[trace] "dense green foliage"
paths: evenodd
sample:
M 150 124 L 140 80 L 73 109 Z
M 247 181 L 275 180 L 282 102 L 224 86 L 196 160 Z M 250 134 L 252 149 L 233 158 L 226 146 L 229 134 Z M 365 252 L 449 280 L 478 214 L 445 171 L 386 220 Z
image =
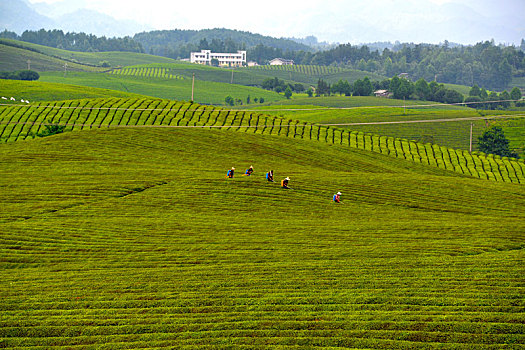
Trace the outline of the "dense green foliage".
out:
M 189 58 L 190 52 L 205 49 L 210 49 L 217 52 L 236 52 L 237 50 L 246 49 L 249 51 L 256 46 L 269 47 L 280 50 L 311 50 L 308 46 L 297 43 L 291 40 L 283 39 L 279 39 L 243 31 L 215 28 L 217 29 L 189 30 L 161 30 L 139 33 L 132 38 L 142 45 L 146 52 L 176 59 Z M 252 57 L 249 53 L 248 57 Z M 248 58 L 252 60 L 255 58 Z
M 39 78 L 39 74 L 35 71 L 31 70 L 18 70 L 20 71 L 8 72 L 1 72 L 0 70 L 0 79 L 21 80 L 31 81 L 40 79 Z
M 504 132 L 502 128 L 498 126 L 494 126 L 483 133 L 478 139 L 478 144 L 479 150 L 486 153 L 495 154 L 500 156 L 513 157 L 517 157 L 516 153 L 509 151 L 509 141 L 505 136 Z
M 129 37 L 119 38 L 114 38 L 98 37 L 92 34 L 68 32 L 64 34 L 63 30 L 49 30 L 41 29 L 37 31 L 27 30 L 19 36 L 14 36 L 12 32 L 0 32 L 0 38 L 4 38 L 13 39 L 60 49 L 85 52 L 111 51 L 134 52 L 143 53 L 144 51 L 141 45 Z
M 433 81 L 436 77 L 439 82 L 473 86 L 475 84 L 492 89 L 508 87 L 511 82 L 513 75 L 522 75 L 525 71 L 525 53 L 519 49 L 512 46 L 498 46 L 491 42 L 485 41 L 472 46 L 458 46 L 453 48 L 443 45 L 420 44 L 416 45 L 405 45 L 397 51 L 386 49 L 381 53 L 377 51 L 372 51 L 366 46 L 353 46 L 349 44 L 341 45 L 333 49 L 316 53 L 303 60 L 293 55 L 285 58 L 292 58 L 297 64 L 305 64 L 328 65 L 335 64 L 388 76 L 396 75 L 407 72 L 414 81 L 423 78 L 428 81 Z
M 6 142 L 26 139 L 39 132 L 42 127 L 48 123 L 66 126 L 65 131 L 89 129 L 96 127 L 152 125 L 181 127 L 198 126 L 219 127 L 234 130 L 312 140 L 366 150 L 448 170 L 470 176 L 499 181 L 521 183 L 525 182 L 525 163 L 484 154 L 470 154 L 465 151 L 452 149 L 435 144 L 423 143 L 391 137 L 368 134 L 320 125 L 310 124 L 306 122 L 252 112 L 224 110 L 191 103 L 172 102 L 164 100 L 138 99 L 106 99 L 102 100 L 70 101 L 26 106 L 14 106 L 0 110 L 0 120 L 4 126 L 0 133 L 0 141 Z
M 523 287 L 525 223 L 523 186 L 467 178 L 435 168 L 345 146 L 289 138 L 253 134 L 251 130 L 225 131 L 197 129 L 135 128 L 104 128 L 0 145 L 0 196 L 1 248 L 0 273 L 0 345 L 5 348 L 73 348 L 305 348 L 468 349 L 521 348 L 525 340 Z M 276 180 L 290 175 L 292 192 L 264 181 L 264 171 L 275 168 Z M 254 165 L 255 175 L 224 180 L 225 171 L 234 165 L 241 169 Z M 345 205 L 337 206 L 329 201 L 335 191 L 342 191 Z

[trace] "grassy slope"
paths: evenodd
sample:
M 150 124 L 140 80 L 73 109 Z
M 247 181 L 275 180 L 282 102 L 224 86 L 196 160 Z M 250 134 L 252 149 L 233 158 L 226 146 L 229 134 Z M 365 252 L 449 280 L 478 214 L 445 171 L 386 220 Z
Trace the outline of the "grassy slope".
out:
M 27 60 L 31 60 L 30 69 L 40 72 L 47 71 L 64 71 L 64 64 L 67 63 L 68 70 L 73 71 L 101 71 L 104 69 L 84 65 L 72 62 L 67 62 L 58 58 L 45 55 L 40 53 L 18 48 L 0 44 L 0 71 L 10 71 L 26 69 L 28 68 Z
M 478 349 L 507 346 L 518 348 L 525 342 L 523 287 L 525 223 L 525 187 L 455 176 L 442 170 L 337 145 L 286 138 L 216 130 L 102 129 L 0 145 L 0 188 L 1 254 L 0 285 L 0 345 L 7 347 L 67 347 L 84 346 L 112 348 L 177 347 L 314 347 Z M 278 179 L 290 175 L 293 192 L 265 182 L 263 172 L 273 167 Z M 240 170 L 252 164 L 257 172 L 250 178 L 224 179 L 225 171 L 234 164 Z M 330 202 L 331 194 L 341 189 L 346 205 L 336 206 Z
M 274 115 L 282 115 L 288 118 L 317 123 L 359 123 L 443 119 L 465 118 L 463 121 L 440 123 L 364 125 L 340 126 L 348 129 L 425 142 L 432 142 L 449 147 L 464 149 L 468 149 L 470 141 L 470 124 L 473 123 L 473 149 L 477 150 L 477 137 L 481 136 L 487 126 L 498 125 L 502 126 L 510 143 L 510 147 L 523 156 L 525 125 L 525 118 L 509 118 L 510 121 L 491 120 L 490 116 L 503 115 L 523 115 L 523 111 L 479 111 L 464 107 L 442 105 L 437 107 L 435 102 L 417 101 L 407 101 L 369 97 L 348 97 L 330 96 L 332 97 L 306 98 L 300 97 L 275 103 L 268 103 L 261 107 L 257 107 L 258 110 L 265 110 Z M 486 116 L 486 120 L 471 121 L 466 118 Z M 349 108 L 348 110 L 323 109 L 318 107 Z M 251 109 L 255 107 L 246 106 L 242 109 Z M 299 109 L 292 112 L 285 109 Z
M 0 47 L 15 48 L 10 46 L 1 45 L 2 42 L 12 43 L 20 46 L 39 51 L 45 55 L 59 58 L 63 58 L 69 61 L 75 61 L 92 65 L 98 65 L 103 61 L 109 62 L 112 67 L 142 64 L 161 63 L 173 63 L 178 61 L 163 57 L 137 53 L 127 52 L 81 52 L 64 50 L 20 41 L 5 39 L 0 39 Z M 13 61 L 20 65 L 26 64 L 27 59 L 23 60 L 22 58 L 18 59 L 14 56 Z M 17 54 L 21 54 L 21 51 L 32 52 L 18 48 Z M 40 69 L 42 71 L 55 69 Z M 68 65 L 74 63 L 68 62 Z M 107 71 L 107 68 L 102 69 Z
M 112 90 L 71 85 L 54 83 L 49 83 L 38 81 L 30 81 L 2 80 L 0 87 L 0 96 L 8 97 L 14 97 L 18 100 L 25 99 L 32 102 L 39 101 L 55 101 L 79 99 L 92 98 L 104 98 L 115 97 L 124 98 L 139 97 L 139 95 L 135 94 Z M 0 103 L 11 103 L 11 101 L 2 101 Z
M 322 79 L 329 83 L 334 83 L 340 80 L 346 80 L 352 83 L 358 79 L 362 79 L 367 76 L 372 80 L 383 80 L 385 77 L 369 72 L 350 69 L 346 69 L 318 66 L 259 66 L 244 68 L 241 70 L 248 72 L 266 76 L 266 78 L 272 78 L 277 77 L 282 80 L 299 82 L 305 84 L 316 86 L 319 79 Z M 318 70 L 328 71 L 326 70 L 333 70 L 333 72 L 323 72 Z
M 480 178 L 506 182 L 525 183 L 525 166 L 523 162 L 481 154 L 470 154 L 466 151 L 452 149 L 429 143 L 418 143 L 404 139 L 360 133 L 339 128 L 315 125 L 304 122 L 262 114 L 250 111 L 233 111 L 189 103 L 144 98 L 140 99 L 112 99 L 80 100 L 7 107 L 0 109 L 0 141 L 9 142 L 33 138 L 45 129 L 47 123 L 61 124 L 65 126 L 65 131 L 122 126 L 191 127 L 218 127 L 245 132 L 286 136 L 291 138 L 315 140 L 331 144 L 345 145 L 354 148 L 367 150 Z
M 69 74 L 64 78 L 63 74 L 50 72 L 41 74 L 41 80 L 49 82 L 96 87 L 121 91 L 162 98 L 181 100 L 190 100 L 192 83 L 191 79 L 176 80 L 113 75 L 111 74 L 94 74 L 77 72 Z M 225 97 L 229 95 L 235 99 L 239 98 L 245 101 L 248 95 L 252 97 L 263 97 L 267 101 L 276 101 L 285 99 L 283 95 L 257 88 L 233 84 L 229 84 L 198 80 L 196 78 L 195 85 L 194 101 L 206 104 L 224 104 Z
M 171 74 L 191 79 L 194 72 L 196 80 L 201 80 L 224 83 L 230 83 L 232 80 L 232 69 L 220 68 L 194 64 L 186 63 L 176 63 L 172 64 L 155 64 L 131 66 L 128 68 L 164 68 L 169 70 Z M 255 71 L 248 71 L 240 69 L 233 69 L 233 83 L 241 85 L 252 86 L 261 85 L 264 80 L 268 77 Z

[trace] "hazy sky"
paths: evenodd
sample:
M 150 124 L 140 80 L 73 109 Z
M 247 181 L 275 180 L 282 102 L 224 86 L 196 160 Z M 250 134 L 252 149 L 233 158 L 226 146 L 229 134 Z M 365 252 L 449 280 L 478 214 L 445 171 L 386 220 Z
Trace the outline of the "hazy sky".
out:
M 235 29 L 279 37 L 303 37 L 309 35 L 316 35 L 320 41 L 355 43 L 377 41 L 427 42 L 438 43 L 446 39 L 453 42 L 472 43 L 493 38 L 498 42 L 519 44 L 520 40 L 525 37 L 525 0 L 330 0 L 326 1 L 312 0 L 278 0 L 226 2 L 215 0 L 180 1 L 150 0 L 28 0 L 32 2 L 63 3 L 70 7 L 84 7 L 108 14 L 118 19 L 131 19 L 153 29 L 189 29 L 222 28 Z

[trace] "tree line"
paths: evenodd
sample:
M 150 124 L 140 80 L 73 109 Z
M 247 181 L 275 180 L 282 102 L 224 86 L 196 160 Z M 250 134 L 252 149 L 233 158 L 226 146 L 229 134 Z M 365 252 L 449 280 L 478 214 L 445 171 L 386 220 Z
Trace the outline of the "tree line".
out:
M 38 73 L 38 72 L 31 70 L 19 70 L 17 71 L 0 71 L 0 79 L 20 80 L 24 80 L 29 81 L 38 80 L 40 77 Z
M 386 90 L 396 99 L 418 100 L 429 101 L 451 104 L 464 103 L 469 103 L 469 107 L 480 109 L 504 109 L 510 107 L 512 101 L 520 100 L 522 96 L 520 89 L 516 87 L 512 89 L 510 93 L 505 90 L 499 94 L 493 91 L 489 93 L 483 88 L 479 88 L 476 84 L 472 87 L 467 98 L 457 91 L 453 89 L 447 88 L 444 84 L 433 81 L 429 83 L 422 78 L 414 83 L 403 77 L 394 76 L 393 78 L 380 81 L 372 81 L 367 77 L 358 80 L 353 83 L 344 80 L 340 80 L 336 83 L 330 84 L 319 78 L 315 92 L 316 96 L 328 96 L 335 94 L 350 96 L 371 96 L 376 90 Z M 524 102 L 515 102 L 515 106 L 522 106 Z
M 100 37 L 90 34 L 69 32 L 65 33 L 61 30 L 49 30 L 41 29 L 37 31 L 32 31 L 26 30 L 21 35 L 5 30 L 0 33 L 0 38 L 10 39 L 22 41 L 70 51 L 89 52 L 105 52 L 110 51 L 133 52 L 144 53 L 142 45 L 128 36 L 121 38 L 107 38 L 104 36 Z

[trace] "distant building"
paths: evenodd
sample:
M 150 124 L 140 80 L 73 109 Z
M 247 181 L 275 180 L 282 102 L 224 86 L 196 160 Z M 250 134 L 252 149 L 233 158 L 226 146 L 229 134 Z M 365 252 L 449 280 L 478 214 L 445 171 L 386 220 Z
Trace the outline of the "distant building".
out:
M 374 92 L 374 95 L 377 97 L 390 98 L 392 95 L 392 93 L 387 90 L 378 90 Z
M 274 58 L 268 63 L 271 65 L 294 65 L 294 61 L 292 60 L 285 59 L 281 58 Z
M 247 63 L 248 67 L 258 66 L 258 63 L 254 61 L 250 61 Z
M 246 65 L 246 51 L 237 51 L 237 53 L 214 53 L 209 50 L 201 50 L 201 52 L 191 52 L 190 61 L 192 63 L 207 65 L 211 65 L 213 60 L 217 60 L 219 66 L 233 67 L 237 67 Z
M 399 79 L 400 78 L 403 78 L 409 80 L 410 80 L 409 78 L 409 74 L 407 73 L 402 73 L 398 74 Z

